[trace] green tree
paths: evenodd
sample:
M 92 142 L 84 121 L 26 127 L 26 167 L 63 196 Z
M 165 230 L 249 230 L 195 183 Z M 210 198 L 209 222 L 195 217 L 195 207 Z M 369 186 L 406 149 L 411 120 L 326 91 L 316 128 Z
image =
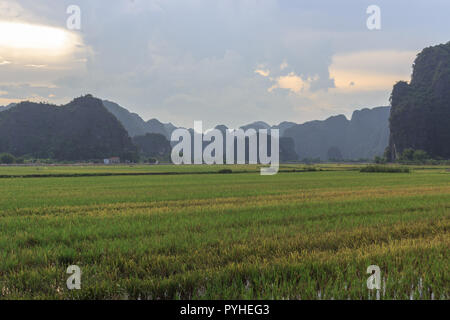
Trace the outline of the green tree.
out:
M 385 162 L 392 162 L 393 158 L 392 160 L 392 154 L 390 146 L 389 146 L 385 148 L 384 154 L 383 156 L 385 160 Z
M 406 148 L 402 153 L 400 159 L 402 161 L 410 161 L 414 160 L 414 149 L 410 148 Z
M 382 157 L 378 156 L 377 155 L 374 159 L 374 162 L 378 164 L 384 164 L 386 163 L 386 159 Z
M 3 164 L 11 164 L 15 162 L 15 157 L 12 155 L 8 153 L 2 153 L 4 154 L 0 154 L 0 163 Z
M 422 150 L 415 150 L 413 154 L 413 160 L 416 161 L 422 162 L 428 159 L 430 159 L 429 155 L 424 151 Z
M 25 159 L 23 157 L 19 157 L 15 159 L 15 163 L 19 164 L 23 164 L 25 163 Z

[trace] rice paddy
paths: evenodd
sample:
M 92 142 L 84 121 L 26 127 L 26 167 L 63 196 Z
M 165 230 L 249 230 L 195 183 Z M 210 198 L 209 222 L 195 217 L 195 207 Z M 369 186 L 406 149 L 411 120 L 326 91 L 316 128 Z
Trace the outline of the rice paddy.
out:
M 301 165 L 285 165 L 276 176 L 260 176 L 257 166 L 136 166 L 0 167 L 0 242 L 0 298 L 5 299 L 450 299 L 449 251 L 450 243 L 450 172 L 444 167 L 411 167 L 411 173 L 360 173 L 357 165 L 317 165 L 315 172 Z M 82 271 L 81 290 L 67 290 L 68 265 L 78 265 Z M 367 289 L 368 265 L 378 265 L 381 270 L 382 288 L 377 291 Z M 232 169 L 232 174 L 218 174 L 224 168 Z

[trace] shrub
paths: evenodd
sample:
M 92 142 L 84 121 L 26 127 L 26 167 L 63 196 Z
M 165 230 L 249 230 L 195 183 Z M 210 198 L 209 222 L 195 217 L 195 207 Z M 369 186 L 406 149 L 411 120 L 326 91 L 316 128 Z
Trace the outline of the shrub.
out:
M 428 159 L 430 159 L 429 155 L 424 151 L 422 150 L 415 150 L 413 154 L 413 159 L 414 161 L 423 162 Z
M 373 173 L 379 173 L 377 172 L 386 173 L 409 173 L 410 169 L 407 167 L 395 167 L 391 166 L 375 165 L 369 165 L 360 169 L 360 172 Z
M 19 164 L 23 164 L 25 163 L 25 159 L 23 157 L 19 157 L 15 159 L 15 163 Z
M 374 162 L 377 164 L 385 164 L 386 162 L 386 158 L 377 156 L 374 158 Z
M 217 172 L 223 174 L 228 174 L 232 173 L 232 170 L 230 169 L 222 169 Z

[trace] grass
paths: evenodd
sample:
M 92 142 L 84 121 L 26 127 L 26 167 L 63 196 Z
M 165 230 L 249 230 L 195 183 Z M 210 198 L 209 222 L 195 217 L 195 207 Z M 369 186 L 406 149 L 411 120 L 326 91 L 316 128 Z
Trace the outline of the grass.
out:
M 3 299 L 275 299 L 374 299 L 375 293 L 366 289 L 367 267 L 373 264 L 380 266 L 383 285 L 380 295 L 382 299 L 449 299 L 450 195 L 449 173 L 442 167 L 431 169 L 416 169 L 407 175 L 361 173 L 358 167 L 342 165 L 320 165 L 316 171 L 309 171 L 297 164 L 281 167 L 281 173 L 274 176 L 259 176 L 257 166 L 220 166 L 54 167 L 0 167 L 0 175 L 21 176 L 40 171 L 47 174 L 181 172 L 183 175 L 133 175 L 48 177 L 31 179 L 13 178 L 0 178 L 0 294 Z M 69 291 L 66 287 L 66 268 L 72 264 L 79 265 L 83 273 L 81 290 Z M 229 175 L 217 172 L 225 169 L 233 170 Z M 212 171 L 217 173 L 197 174 Z

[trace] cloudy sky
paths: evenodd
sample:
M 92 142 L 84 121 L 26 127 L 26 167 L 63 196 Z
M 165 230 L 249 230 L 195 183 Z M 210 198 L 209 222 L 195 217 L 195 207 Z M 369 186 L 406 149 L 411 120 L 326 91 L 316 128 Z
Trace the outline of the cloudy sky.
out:
M 300 123 L 337 114 L 351 115 L 354 109 L 387 105 L 392 85 L 399 80 L 409 80 L 412 64 L 417 53 L 424 47 L 450 41 L 450 2 L 446 0 L 415 1 L 347 0 L 338 1 L 250 0 L 0 0 L 0 106 L 23 100 L 44 101 L 60 104 L 87 93 L 116 102 L 146 119 L 154 118 L 192 128 L 194 120 L 203 120 L 207 126 L 222 123 L 233 127 L 257 120 L 275 124 L 287 120 Z M 367 6 L 377 4 L 381 11 L 381 30 L 367 29 Z M 67 8 L 76 4 L 81 10 L 81 30 L 69 30 Z

